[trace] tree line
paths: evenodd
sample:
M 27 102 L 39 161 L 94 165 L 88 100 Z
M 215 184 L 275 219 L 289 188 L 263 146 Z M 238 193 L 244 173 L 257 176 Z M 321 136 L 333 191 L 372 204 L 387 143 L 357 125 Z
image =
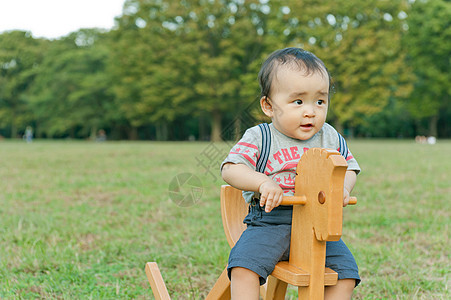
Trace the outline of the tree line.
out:
M 292 46 L 301 47 L 314 53 L 324 61 L 333 77 L 335 92 L 332 98 L 328 121 L 347 135 L 371 137 L 412 137 L 418 135 L 451 136 L 450 70 L 451 52 L 451 3 L 445 0 L 340 0 L 328 1 L 306 0 L 277 1 L 263 0 L 187 0 L 180 1 L 150 0 L 127 0 L 113 30 L 82 29 L 59 39 L 51 40 L 33 38 L 30 32 L 11 31 L 0 34 L 0 135 L 7 137 L 20 137 L 28 126 L 33 126 L 37 138 L 93 138 L 99 130 L 105 130 L 109 139 L 198 140 L 224 140 L 224 132 L 232 127 L 230 138 L 234 138 L 251 123 L 265 121 L 258 107 L 259 86 L 256 79 L 261 63 L 275 49 Z

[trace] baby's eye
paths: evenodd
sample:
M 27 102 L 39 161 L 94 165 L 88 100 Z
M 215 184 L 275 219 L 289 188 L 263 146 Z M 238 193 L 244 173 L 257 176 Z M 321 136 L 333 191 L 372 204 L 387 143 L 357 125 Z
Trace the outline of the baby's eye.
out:
M 322 105 L 326 103 L 324 100 L 318 100 L 317 103 L 318 105 Z
M 303 101 L 298 99 L 299 100 L 295 100 L 294 103 L 298 105 L 302 105 L 303 103 Z

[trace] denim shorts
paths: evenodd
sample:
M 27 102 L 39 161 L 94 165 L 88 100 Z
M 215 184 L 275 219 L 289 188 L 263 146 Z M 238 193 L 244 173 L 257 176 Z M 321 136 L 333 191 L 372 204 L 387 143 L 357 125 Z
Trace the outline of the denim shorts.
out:
M 247 229 L 245 230 L 236 244 L 232 249 L 229 256 L 228 267 L 228 275 L 230 279 L 232 267 L 241 267 L 246 268 L 258 274 L 260 278 L 260 284 L 264 284 L 267 278 L 272 272 L 276 264 L 280 261 L 288 260 L 290 248 L 291 230 L 292 206 L 280 206 L 273 209 L 270 213 L 266 213 L 255 201 L 249 206 L 249 213 L 244 220 L 247 225 Z M 360 283 L 360 279 L 356 262 L 352 254 L 344 242 L 340 239 L 339 241 L 326 242 L 326 266 L 338 273 L 338 279 L 356 279 L 356 286 Z

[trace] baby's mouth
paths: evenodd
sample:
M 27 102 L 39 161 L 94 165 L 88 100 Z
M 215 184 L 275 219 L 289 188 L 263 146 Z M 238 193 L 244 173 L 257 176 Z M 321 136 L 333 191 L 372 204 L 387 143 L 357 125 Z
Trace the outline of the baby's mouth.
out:
M 300 126 L 305 129 L 309 129 L 313 127 L 313 124 L 304 124 Z

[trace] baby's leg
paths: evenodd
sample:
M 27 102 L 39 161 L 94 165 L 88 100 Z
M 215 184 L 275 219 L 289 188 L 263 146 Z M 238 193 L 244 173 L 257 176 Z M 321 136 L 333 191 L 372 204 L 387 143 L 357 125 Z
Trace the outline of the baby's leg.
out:
M 325 288 L 325 299 L 351 299 L 352 294 L 355 287 L 360 281 L 360 278 L 358 272 L 358 267 L 352 254 L 344 242 L 341 239 L 338 241 L 327 242 L 326 247 L 326 266 L 338 273 L 338 278 L 337 285 Z
M 231 299 L 234 300 L 241 299 L 258 300 L 260 287 L 259 275 L 252 271 L 248 269 L 240 267 L 234 267 L 231 271 Z
M 355 279 L 340 279 L 342 280 L 338 280 L 336 285 L 327 287 L 325 289 L 324 299 L 326 300 L 328 299 L 347 300 L 351 299 L 352 295 L 355 285 Z

